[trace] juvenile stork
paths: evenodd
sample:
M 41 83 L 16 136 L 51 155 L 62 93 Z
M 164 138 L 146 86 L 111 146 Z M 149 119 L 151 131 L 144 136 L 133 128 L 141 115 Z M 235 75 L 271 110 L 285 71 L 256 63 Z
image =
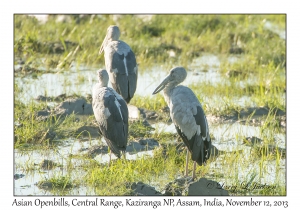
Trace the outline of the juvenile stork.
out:
M 110 149 L 109 166 L 111 159 L 111 151 L 119 158 L 121 157 L 121 152 L 125 155 L 125 151 L 127 146 L 128 128 L 128 110 L 126 102 L 124 100 L 116 91 L 109 87 L 107 87 L 109 78 L 108 74 L 106 70 L 98 70 L 97 73 L 99 82 L 94 86 L 93 91 L 93 99 L 92 104 L 94 115 L 99 126 L 100 133 L 103 135 Z
M 208 124 L 202 107 L 199 101 L 195 95 L 192 90 L 185 86 L 177 85 L 185 80 L 187 74 L 186 70 L 182 67 L 176 67 L 171 69 L 169 74 L 154 91 L 153 94 L 156 94 L 162 90 L 164 90 L 164 97 L 170 109 L 170 115 L 178 133 L 183 140 L 188 149 L 187 151 L 185 176 L 188 176 L 188 152 L 191 152 L 192 160 L 194 161 L 192 179 L 193 181 L 195 178 L 195 173 L 196 163 L 201 166 L 210 156 L 210 152 L 211 142 L 209 132 Z
M 109 73 L 110 81 L 114 89 L 124 98 L 128 104 L 132 98 L 136 90 L 137 84 L 138 67 L 136 61 L 135 55 L 129 46 L 124 42 L 119 39 L 120 35 L 120 31 L 118 26 L 112 25 L 108 27 L 106 36 L 100 48 L 99 54 L 101 55 L 104 49 L 105 65 L 106 69 Z

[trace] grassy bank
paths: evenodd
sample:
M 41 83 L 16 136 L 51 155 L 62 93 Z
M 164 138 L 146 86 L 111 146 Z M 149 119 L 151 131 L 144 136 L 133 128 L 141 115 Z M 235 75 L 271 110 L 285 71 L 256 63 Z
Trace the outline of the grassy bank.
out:
M 78 64 L 84 64 L 88 66 L 96 66 L 103 65 L 104 60 L 103 57 L 98 55 L 100 46 L 105 36 L 107 27 L 112 24 L 117 24 L 121 30 L 121 39 L 128 43 L 132 48 L 136 55 L 141 71 L 146 67 L 154 63 L 165 63 L 171 65 L 186 65 L 194 58 L 199 56 L 202 52 L 217 54 L 225 54 L 234 53 L 234 48 L 239 46 L 243 52 L 252 57 L 259 64 L 266 64 L 273 62 L 277 65 L 285 63 L 285 40 L 280 39 L 279 35 L 265 27 L 265 22 L 268 21 L 274 24 L 284 31 L 285 27 L 285 15 L 154 15 L 150 21 L 145 21 L 135 15 L 123 15 L 118 17 L 111 15 L 98 15 L 92 16 L 88 15 L 81 17 L 75 15 L 66 17 L 64 21 L 58 21 L 57 15 L 51 15 L 46 23 L 39 22 L 33 16 L 15 15 L 14 19 L 15 25 L 15 56 L 24 58 L 26 63 L 37 66 L 41 65 L 39 59 L 46 58 L 45 64 L 50 68 L 58 65 L 60 68 L 68 66 L 63 64 L 73 61 Z M 174 58 L 169 56 L 170 51 L 176 52 Z

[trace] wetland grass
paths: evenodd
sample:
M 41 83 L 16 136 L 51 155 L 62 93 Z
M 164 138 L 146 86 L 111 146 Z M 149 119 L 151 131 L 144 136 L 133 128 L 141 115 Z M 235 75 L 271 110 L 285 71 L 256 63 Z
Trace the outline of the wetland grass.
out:
M 134 139 L 140 137 L 145 138 L 150 136 L 151 130 L 153 130 L 153 128 L 145 126 L 142 121 L 138 120 L 139 121 L 135 121 L 129 124 L 129 129 L 128 127 L 129 133 L 128 131 L 129 137 L 130 139 Z
M 75 183 L 73 182 L 69 176 L 53 176 L 51 178 L 39 181 L 37 184 L 38 187 L 41 188 L 49 190 L 49 189 L 55 191 L 55 190 L 59 190 L 60 192 L 71 188 L 74 187 L 75 187 Z

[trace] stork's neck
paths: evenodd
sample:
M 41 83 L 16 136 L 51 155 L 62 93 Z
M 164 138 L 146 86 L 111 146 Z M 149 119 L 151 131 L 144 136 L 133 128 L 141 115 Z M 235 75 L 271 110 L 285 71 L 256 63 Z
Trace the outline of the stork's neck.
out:
M 108 85 L 108 81 L 104 81 L 100 80 L 99 81 L 98 83 L 100 87 L 107 87 Z
M 179 86 L 179 82 L 173 81 L 168 83 L 167 83 L 164 89 L 164 92 L 168 93 L 168 94 L 172 92 L 173 89 L 177 87 L 178 84 Z
M 104 46 L 104 50 L 112 40 L 111 38 L 108 38 L 104 44 L 103 48 Z
M 172 90 L 172 89 L 176 86 L 172 85 L 167 84 L 164 89 L 164 93 L 168 95 L 170 94 Z
M 116 33 L 112 33 L 114 34 L 111 34 L 108 36 L 107 43 L 114 41 L 118 41 L 120 36 Z
M 177 85 L 178 84 L 174 84 L 170 83 L 166 85 L 163 91 L 164 91 L 164 97 L 169 106 L 170 106 L 170 99 L 174 89 Z
M 109 39 L 108 37 L 107 44 L 108 44 L 113 41 L 118 41 L 118 39 L 113 39 L 115 38 L 111 37 Z
M 107 39 L 104 45 L 104 49 L 110 44 L 113 42 L 115 43 L 113 45 L 115 46 L 118 42 L 120 40 L 116 39 L 115 39 L 111 37 Z
M 110 39 L 110 41 L 118 41 L 119 39 L 120 38 L 116 36 L 112 36 Z

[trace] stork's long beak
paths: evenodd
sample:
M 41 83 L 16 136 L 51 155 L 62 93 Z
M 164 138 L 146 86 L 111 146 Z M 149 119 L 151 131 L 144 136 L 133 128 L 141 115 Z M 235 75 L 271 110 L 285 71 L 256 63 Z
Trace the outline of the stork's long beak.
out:
M 106 35 L 103 41 L 99 51 L 99 55 L 101 55 L 104 49 L 104 46 L 106 46 L 107 39 L 107 35 Z
M 170 81 L 170 75 L 168 75 L 161 83 L 154 91 L 152 94 L 152 95 L 156 94 L 165 88 L 166 84 Z

